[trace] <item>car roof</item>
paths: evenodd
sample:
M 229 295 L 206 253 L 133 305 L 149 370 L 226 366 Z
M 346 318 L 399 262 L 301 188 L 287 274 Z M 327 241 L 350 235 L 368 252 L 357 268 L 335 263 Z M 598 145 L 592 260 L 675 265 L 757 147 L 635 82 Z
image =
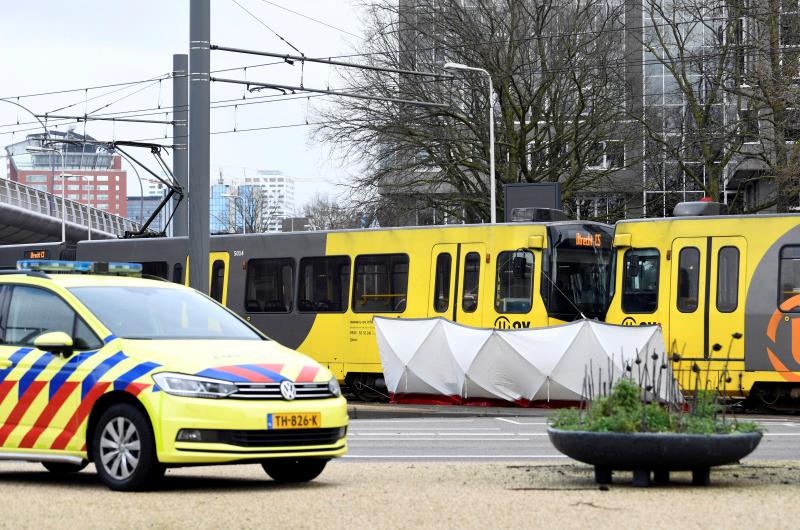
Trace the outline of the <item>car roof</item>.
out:
M 45 275 L 28 276 L 26 271 L 20 271 L 20 275 L 12 274 L 6 274 L 0 275 L 0 283 L 10 283 L 22 276 L 29 278 L 33 277 L 39 279 L 37 283 L 44 284 L 51 282 L 65 288 L 78 287 L 137 287 L 141 288 L 148 287 L 179 289 L 184 286 L 165 281 L 126 276 L 82 274 L 58 273 L 47 273 L 45 278 Z

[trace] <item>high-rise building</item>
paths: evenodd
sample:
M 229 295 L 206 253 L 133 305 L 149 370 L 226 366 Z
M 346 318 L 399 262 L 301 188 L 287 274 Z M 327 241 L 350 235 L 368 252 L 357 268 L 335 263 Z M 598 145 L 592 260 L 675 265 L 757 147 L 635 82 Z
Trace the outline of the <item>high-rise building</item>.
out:
M 127 172 L 123 170 L 121 156 L 109 151 L 89 136 L 71 132 L 49 131 L 48 140 L 58 152 L 48 151 L 31 152 L 28 148 L 41 148 L 45 135 L 41 133 L 28 135 L 24 140 L 5 147 L 7 154 L 7 178 L 25 185 L 79 202 L 127 218 Z M 62 171 L 65 176 L 62 182 Z
M 236 233 L 242 231 L 242 219 L 241 215 L 237 210 L 236 199 L 230 196 L 237 196 L 237 190 L 235 185 L 223 183 L 221 178 L 219 181 L 211 186 L 210 201 L 210 233 L 215 234 Z
M 163 195 L 131 196 L 127 196 L 127 205 L 128 217 L 135 222 L 141 225 L 146 221 L 159 205 L 163 199 Z M 164 207 L 153 220 L 148 229 L 155 232 L 159 232 L 165 228 L 165 223 L 169 216 L 169 212 Z
M 252 176 L 244 176 L 244 185 L 260 188 L 259 200 L 264 231 L 278 232 L 282 230 L 282 220 L 295 215 L 295 183 L 293 178 L 275 170 L 263 170 Z M 252 190 L 251 194 L 256 195 Z

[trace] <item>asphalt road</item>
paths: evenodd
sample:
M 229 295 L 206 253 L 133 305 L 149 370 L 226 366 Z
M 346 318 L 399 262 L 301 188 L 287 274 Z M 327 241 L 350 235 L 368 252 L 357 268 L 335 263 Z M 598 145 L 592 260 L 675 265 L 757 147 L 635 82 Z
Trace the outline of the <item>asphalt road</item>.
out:
M 350 451 L 344 460 L 423 461 L 501 461 L 516 460 L 533 461 L 566 459 L 550 444 L 546 431 L 547 426 L 546 411 L 517 417 L 439 417 L 355 419 L 351 421 L 348 439 Z M 765 430 L 764 438 L 756 451 L 745 459 L 751 461 L 800 460 L 800 420 L 795 416 L 745 416 L 745 420 L 758 422 Z

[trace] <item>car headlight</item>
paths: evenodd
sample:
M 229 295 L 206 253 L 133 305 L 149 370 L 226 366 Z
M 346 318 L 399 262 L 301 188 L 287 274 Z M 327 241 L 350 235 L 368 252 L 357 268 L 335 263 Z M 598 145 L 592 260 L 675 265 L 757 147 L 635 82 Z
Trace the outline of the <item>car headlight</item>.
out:
M 220 380 L 177 373 L 162 372 L 152 375 L 153 379 L 160 389 L 169 394 L 179 396 L 205 398 L 223 398 L 237 391 L 237 387 L 231 382 Z
M 335 376 L 330 379 L 328 383 L 328 388 L 332 395 L 336 397 L 341 396 L 341 389 L 338 381 Z

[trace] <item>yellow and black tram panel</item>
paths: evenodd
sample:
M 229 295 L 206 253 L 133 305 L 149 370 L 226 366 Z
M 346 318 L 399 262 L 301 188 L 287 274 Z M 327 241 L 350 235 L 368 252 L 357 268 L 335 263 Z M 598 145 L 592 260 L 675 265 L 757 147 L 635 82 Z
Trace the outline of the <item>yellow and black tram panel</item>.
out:
M 657 324 L 661 326 L 669 353 L 678 353 L 680 360 L 676 364 L 680 384 L 687 390 L 701 389 L 718 390 L 732 397 L 751 397 L 769 405 L 781 405 L 800 398 L 800 216 L 796 215 L 691 216 L 619 222 L 616 227 L 614 243 L 616 256 L 615 293 L 608 310 L 607 322 L 627 325 Z
M 355 388 L 380 388 L 382 371 L 372 319 L 375 315 L 407 318 L 440 317 L 470 326 L 509 329 L 544 327 L 584 317 L 604 319 L 610 295 L 612 227 L 603 224 L 579 221 L 469 225 L 213 236 L 210 247 L 210 295 L 238 313 L 275 340 L 311 356 Z M 163 238 L 155 239 L 80 242 L 72 252 L 77 259 L 142 262 L 144 273 L 185 284 L 188 271 L 186 238 Z M 23 251 L 46 250 L 52 255 L 71 250 L 58 247 L 33 249 L 30 245 L 0 248 L 0 265 L 14 262 Z

